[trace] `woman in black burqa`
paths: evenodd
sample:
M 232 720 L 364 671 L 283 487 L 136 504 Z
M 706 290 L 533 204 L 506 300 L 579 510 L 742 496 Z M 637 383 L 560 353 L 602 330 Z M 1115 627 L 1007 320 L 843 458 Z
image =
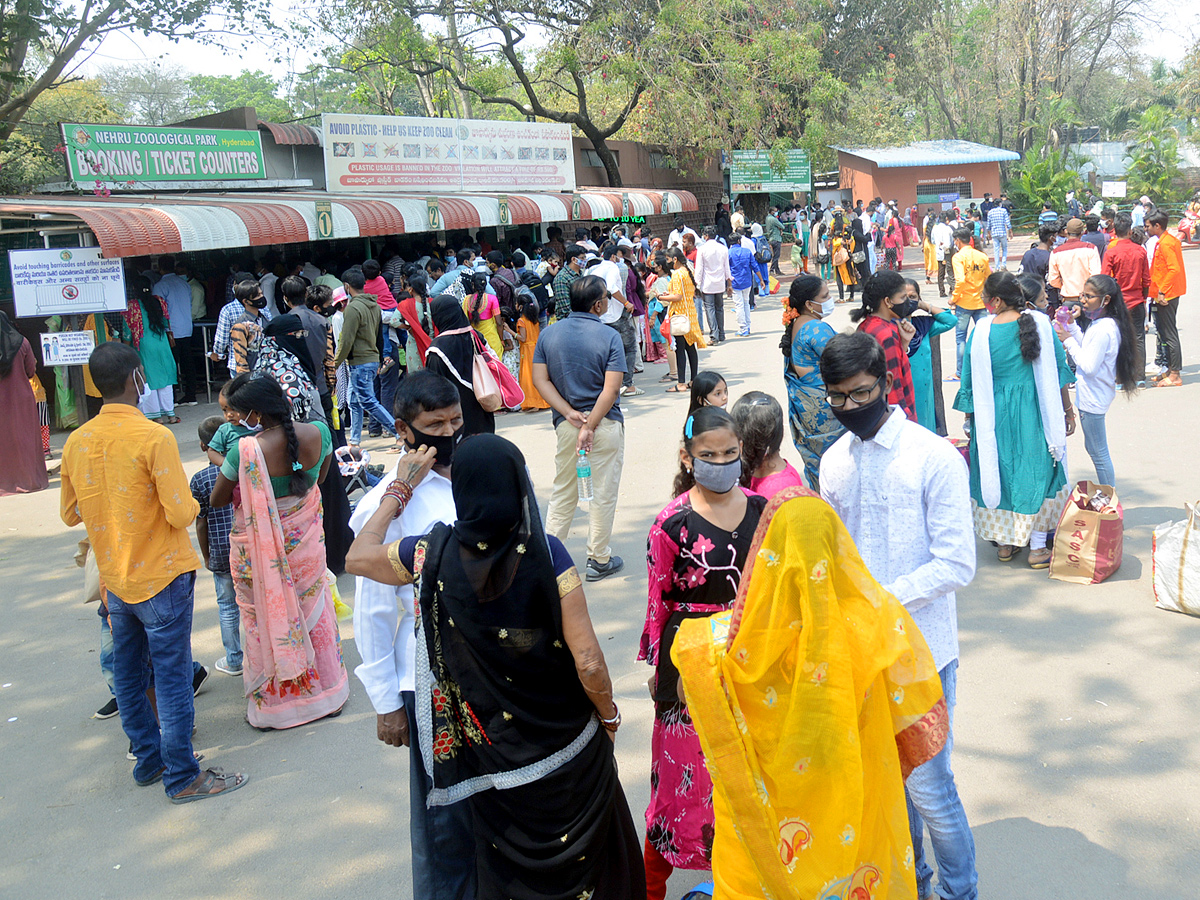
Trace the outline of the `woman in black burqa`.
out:
M 645 877 L 639 842 L 617 773 L 612 742 L 621 717 L 613 701 L 611 681 L 590 621 L 578 573 L 561 542 L 545 534 L 522 454 L 511 442 L 491 434 L 464 439 L 454 453 L 452 487 L 458 521 L 385 546 L 379 537 L 410 491 L 400 486 L 361 531 L 358 541 L 376 544 L 362 552 L 356 541 L 357 572 L 393 585 L 416 581 L 419 612 L 417 630 L 416 738 L 433 784 L 426 801 L 432 806 L 467 801 L 473 811 L 479 900 L 543 900 L 586 896 L 596 900 L 645 900 Z
M 473 358 L 485 345 L 472 328 L 459 301 L 452 296 L 443 294 L 433 299 L 430 305 L 431 316 L 437 335 L 432 342 L 425 359 L 426 367 L 453 382 L 458 387 L 464 422 L 463 436 L 495 432 L 495 414 L 482 408 L 475 396 L 472 381 Z

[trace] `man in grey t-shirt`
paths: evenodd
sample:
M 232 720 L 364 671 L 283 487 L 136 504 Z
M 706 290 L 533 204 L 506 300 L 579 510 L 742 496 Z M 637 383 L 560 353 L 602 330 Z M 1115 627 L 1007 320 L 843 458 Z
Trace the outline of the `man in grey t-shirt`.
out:
M 610 544 L 623 461 L 624 425 L 618 398 L 627 364 L 621 336 L 599 319 L 609 306 L 608 290 L 602 278 L 587 274 L 570 285 L 571 315 L 547 328 L 540 337 L 533 357 L 533 384 L 552 408 L 557 441 L 554 484 L 545 524 L 546 532 L 565 541 L 578 505 L 577 466 L 580 451 L 587 451 L 594 495 L 589 505 L 589 531 L 586 579 L 593 582 L 619 571 L 624 566 L 621 557 L 612 554 Z

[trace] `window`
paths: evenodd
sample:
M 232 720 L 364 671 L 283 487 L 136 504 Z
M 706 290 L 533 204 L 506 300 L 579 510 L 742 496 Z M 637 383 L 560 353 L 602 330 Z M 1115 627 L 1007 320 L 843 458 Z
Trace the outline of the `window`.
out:
M 649 166 L 653 169 L 676 169 L 677 165 L 676 161 L 672 155 L 658 151 L 651 151 L 649 155 Z
M 973 187 L 971 182 L 954 182 L 943 184 L 924 184 L 916 186 L 918 205 L 925 204 L 937 204 L 943 202 L 949 202 L 962 198 L 969 198 L 974 196 L 972 192 Z M 942 197 L 948 197 L 951 199 L 943 201 Z
M 604 164 L 599 155 L 593 149 L 585 148 L 582 151 L 583 166 L 591 168 L 604 168 Z M 619 166 L 619 151 L 614 150 L 609 152 L 611 152 L 617 166 Z

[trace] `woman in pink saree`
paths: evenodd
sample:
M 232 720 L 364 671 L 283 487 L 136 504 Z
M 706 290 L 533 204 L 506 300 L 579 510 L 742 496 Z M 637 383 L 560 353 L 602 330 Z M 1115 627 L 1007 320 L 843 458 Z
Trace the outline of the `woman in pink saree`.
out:
M 268 377 L 243 375 L 232 381 L 227 396 L 228 405 L 255 434 L 243 438 L 228 452 L 211 497 L 214 507 L 230 502 L 235 483 L 241 490 L 230 540 L 230 564 L 245 637 L 243 667 L 248 722 L 258 729 L 288 729 L 340 712 L 348 696 L 349 682 L 340 651 L 340 640 L 332 596 L 332 576 L 327 572 L 319 482 L 328 471 L 332 440 L 325 423 L 293 424 L 290 406 L 278 384 Z

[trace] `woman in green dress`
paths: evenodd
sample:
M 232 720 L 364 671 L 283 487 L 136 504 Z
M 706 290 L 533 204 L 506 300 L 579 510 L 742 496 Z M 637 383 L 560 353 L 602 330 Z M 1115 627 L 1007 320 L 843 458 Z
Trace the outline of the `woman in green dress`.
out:
M 998 543 L 998 558 L 1003 562 L 1011 561 L 1020 547 L 1029 544 L 1031 568 L 1046 568 L 1049 564 L 1048 533 L 1055 529 L 1069 493 L 1065 471 L 1066 437 L 1075 431 L 1075 415 L 1066 386 L 1075 380 L 1066 363 L 1064 348 L 1053 333 L 1047 316 L 1028 309 L 1016 277 L 1007 271 L 990 274 L 984 285 L 984 302 L 995 315 L 978 321 L 966 346 L 966 362 L 954 408 L 966 413 L 970 435 L 970 481 L 975 529 L 980 537 Z
M 919 285 L 914 279 L 905 279 L 907 293 L 905 300 L 930 314 L 910 318 L 916 332 L 909 345 L 909 359 L 914 389 L 915 410 L 919 424 L 937 434 L 945 434 L 945 422 L 938 420 L 937 405 L 935 401 L 935 383 L 933 377 L 933 358 L 931 344 L 932 338 L 956 327 L 956 316 L 954 312 L 937 308 L 928 302 L 921 299 Z
M 177 369 L 172 349 L 174 342 L 169 331 L 169 320 L 165 301 L 152 294 L 152 286 L 148 278 L 139 276 L 132 279 L 130 290 L 130 304 L 125 314 L 130 328 L 133 345 L 141 357 L 145 382 L 139 402 L 139 407 L 148 419 L 169 425 L 178 423 L 180 419 L 174 415 L 174 387 L 177 383 Z

